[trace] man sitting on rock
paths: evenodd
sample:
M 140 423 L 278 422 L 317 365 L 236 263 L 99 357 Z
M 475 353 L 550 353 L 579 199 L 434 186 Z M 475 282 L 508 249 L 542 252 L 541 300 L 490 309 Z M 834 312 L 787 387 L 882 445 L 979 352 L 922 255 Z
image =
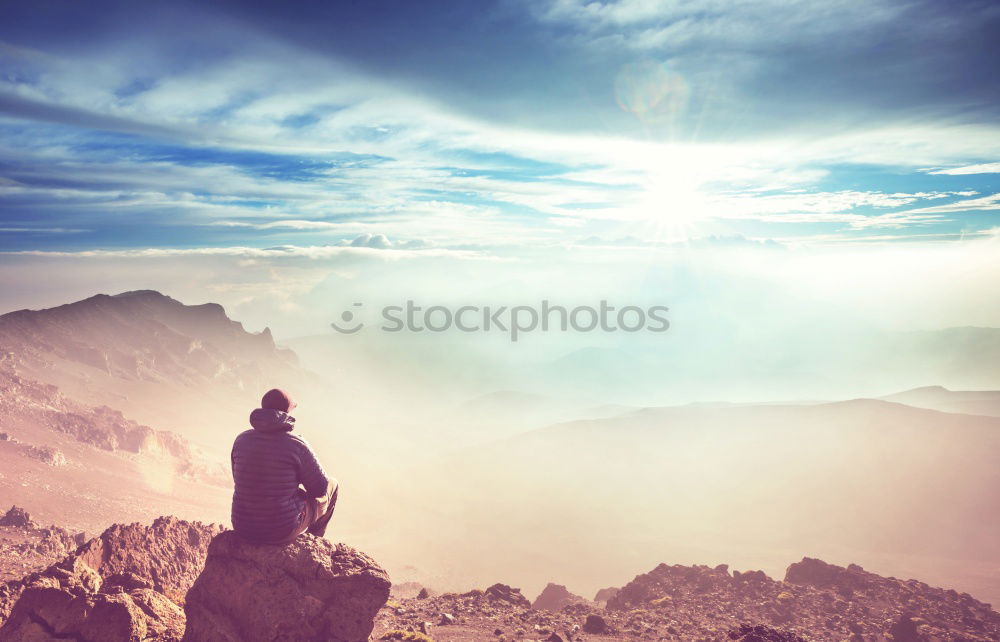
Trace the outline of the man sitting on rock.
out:
M 288 414 L 297 406 L 287 393 L 279 389 L 272 389 L 263 396 L 260 408 L 253 410 L 249 419 L 252 429 L 242 432 L 235 440 L 231 455 L 232 468 L 235 485 L 231 517 L 235 532 L 248 541 L 259 544 L 287 544 L 306 531 L 313 535 L 322 537 L 333 514 L 337 498 L 338 482 L 327 476 L 310 447 L 301 437 L 292 434 L 295 418 Z

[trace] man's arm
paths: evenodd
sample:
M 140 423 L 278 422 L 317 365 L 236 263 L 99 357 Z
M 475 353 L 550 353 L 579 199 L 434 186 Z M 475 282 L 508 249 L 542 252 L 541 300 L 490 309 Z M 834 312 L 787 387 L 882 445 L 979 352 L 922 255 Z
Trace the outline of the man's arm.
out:
M 305 489 L 308 496 L 317 498 L 326 496 L 329 491 L 330 481 L 311 448 L 305 440 L 296 436 L 301 445 L 299 458 L 300 462 L 299 475 L 299 481 Z

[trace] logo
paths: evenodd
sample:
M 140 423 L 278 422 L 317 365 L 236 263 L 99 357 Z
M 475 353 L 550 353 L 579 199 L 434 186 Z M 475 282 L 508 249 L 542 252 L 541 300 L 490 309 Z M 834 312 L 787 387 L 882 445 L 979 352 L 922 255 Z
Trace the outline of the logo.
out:
M 335 322 L 331 322 L 330 326 L 338 332 L 344 334 L 353 334 L 358 332 L 364 327 L 364 323 L 359 321 L 355 326 L 342 327 Z M 345 310 L 340 316 L 341 320 L 346 324 L 351 324 L 354 320 L 354 313 L 350 310 Z M 354 302 L 352 307 L 362 307 L 362 303 L 358 302 Z
M 408 299 L 404 305 L 389 305 L 382 308 L 381 315 L 384 322 L 380 330 L 392 333 L 406 331 L 417 333 L 425 332 L 438 333 L 453 330 L 464 332 L 498 332 L 507 334 L 510 341 L 517 342 L 522 335 L 533 332 L 574 332 L 585 333 L 594 331 L 632 333 L 643 331 L 654 333 L 665 333 L 671 325 L 665 314 L 670 310 L 667 306 L 656 305 L 646 308 L 634 305 L 616 307 L 601 299 L 598 306 L 584 306 L 568 307 L 550 304 L 546 299 L 537 306 L 485 306 L 465 305 L 455 308 L 439 305 L 423 307 Z M 355 334 L 365 326 L 363 321 L 355 321 L 355 312 L 346 309 L 340 316 L 342 323 L 332 322 L 331 327 L 341 334 Z M 361 308 L 363 303 L 355 302 L 352 307 Z

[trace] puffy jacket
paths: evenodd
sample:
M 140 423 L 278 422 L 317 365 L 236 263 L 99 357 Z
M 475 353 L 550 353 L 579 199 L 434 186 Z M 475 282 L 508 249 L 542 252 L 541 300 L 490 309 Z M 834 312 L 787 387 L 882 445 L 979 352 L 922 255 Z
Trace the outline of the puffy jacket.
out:
M 283 411 L 259 408 L 250 413 L 250 423 L 253 428 L 238 435 L 234 443 L 231 454 L 232 470 L 235 484 L 231 516 L 234 530 L 248 541 L 262 544 L 279 542 L 289 535 L 298 525 L 307 497 L 321 497 L 327 492 L 328 478 L 309 445 L 301 437 L 291 434 L 295 419 Z

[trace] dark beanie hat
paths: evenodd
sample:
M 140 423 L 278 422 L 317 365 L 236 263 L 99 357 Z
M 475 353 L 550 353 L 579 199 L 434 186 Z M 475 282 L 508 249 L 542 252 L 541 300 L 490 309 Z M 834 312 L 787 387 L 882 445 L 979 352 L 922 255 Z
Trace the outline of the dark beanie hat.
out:
M 293 404 L 291 397 L 284 391 L 280 389 L 270 389 L 263 397 L 261 403 L 261 408 L 270 409 L 288 412 Z

